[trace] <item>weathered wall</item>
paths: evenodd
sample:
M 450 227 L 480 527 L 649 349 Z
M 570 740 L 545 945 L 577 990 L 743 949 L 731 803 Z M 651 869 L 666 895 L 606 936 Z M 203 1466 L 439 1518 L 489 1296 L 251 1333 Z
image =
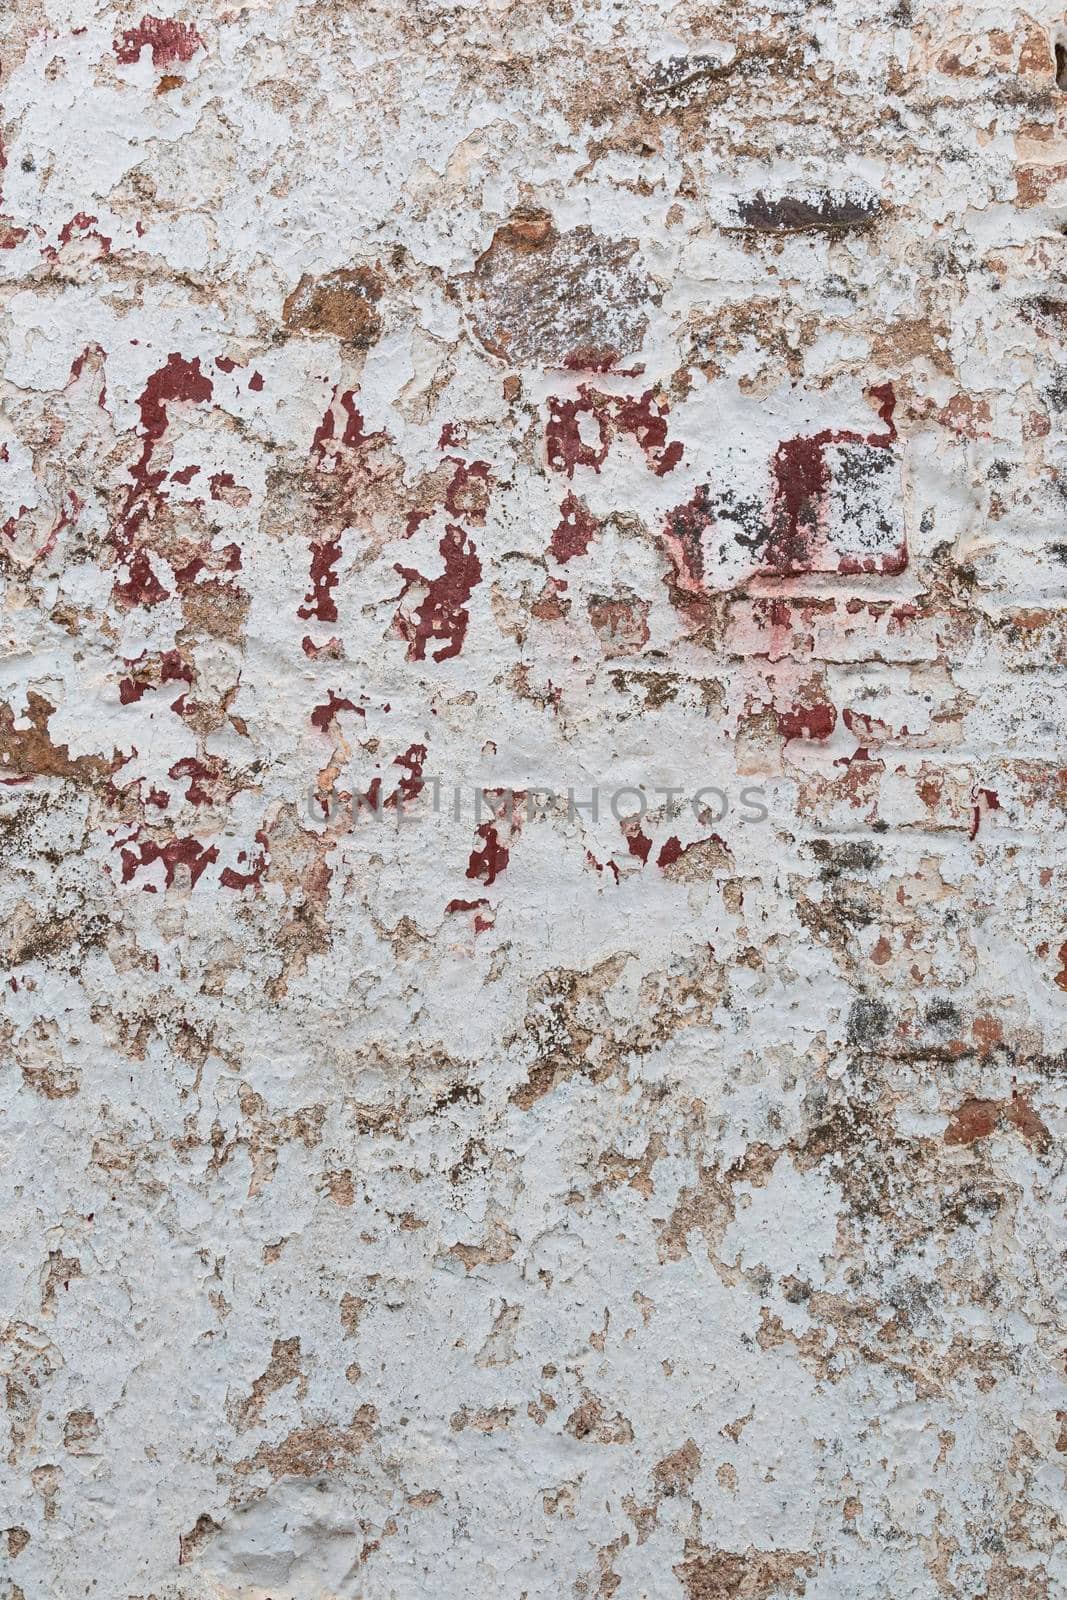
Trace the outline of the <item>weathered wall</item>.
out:
M 14 0 L 0 19 L 3 685 L 0 700 L 3 957 L 3 1600 L 387 1600 L 600 1597 L 621 1600 L 1053 1600 L 1067 1591 L 1059 1537 L 1066 1405 L 1056 1301 L 1063 1191 L 1055 1192 L 1066 1004 L 1064 678 L 1067 661 L 1063 228 L 1067 151 L 1059 12 L 914 0 L 480 3 L 235 0 L 162 17 L 103 0 Z

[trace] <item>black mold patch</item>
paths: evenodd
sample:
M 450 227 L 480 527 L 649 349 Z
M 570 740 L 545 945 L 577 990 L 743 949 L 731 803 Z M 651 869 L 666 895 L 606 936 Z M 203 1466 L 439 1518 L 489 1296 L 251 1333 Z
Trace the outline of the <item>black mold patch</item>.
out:
M 925 1015 L 925 1020 L 928 1026 L 936 1028 L 943 1027 L 958 1029 L 961 1024 L 961 1015 L 958 1007 L 952 1002 L 946 999 L 935 999 L 927 1008 Z
M 890 1026 L 890 1013 L 885 1003 L 875 998 L 861 997 L 854 1002 L 849 1013 L 846 1034 L 848 1045 L 861 1049 L 873 1049 L 884 1037 Z
M 1045 395 L 1051 408 L 1058 413 L 1067 410 L 1067 367 L 1059 367 L 1055 371 L 1052 381 L 1045 391 Z
M 767 521 L 763 502 L 755 497 L 741 498 L 729 489 L 722 489 L 713 499 L 714 520 L 719 524 L 730 525 L 725 531 L 732 532 L 732 542 L 749 551 L 761 554 L 770 540 L 772 531 Z M 725 545 L 720 550 L 720 559 L 726 559 L 727 550 Z

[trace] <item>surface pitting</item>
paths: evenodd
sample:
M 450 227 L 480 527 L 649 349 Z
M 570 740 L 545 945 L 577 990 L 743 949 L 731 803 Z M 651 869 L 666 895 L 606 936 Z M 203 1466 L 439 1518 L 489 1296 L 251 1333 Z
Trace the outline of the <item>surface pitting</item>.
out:
M 110 0 L 15 0 L 0 19 L 0 444 L 3 1256 L 0 1600 L 467 1600 L 1056 1600 L 1065 1593 L 1062 1086 L 1067 1047 L 1065 764 L 1067 26 L 1056 9 L 858 1 L 367 3 L 275 0 L 146 11 Z

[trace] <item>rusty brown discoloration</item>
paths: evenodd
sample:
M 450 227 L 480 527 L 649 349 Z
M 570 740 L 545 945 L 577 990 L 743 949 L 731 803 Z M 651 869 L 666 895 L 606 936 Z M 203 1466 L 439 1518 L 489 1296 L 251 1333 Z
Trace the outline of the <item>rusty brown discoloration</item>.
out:
M 384 291 L 384 281 L 378 272 L 366 267 L 343 268 L 317 278 L 305 273 L 286 299 L 282 310 L 285 328 L 296 331 L 330 335 L 356 350 L 367 350 L 377 342 L 382 333 L 382 319 L 377 307 Z
M 969 1145 L 989 1137 L 1005 1124 L 1016 1129 L 1028 1144 L 1043 1153 L 1051 1148 L 1051 1136 L 1049 1130 L 1025 1095 L 1014 1094 L 1003 1100 L 968 1099 L 953 1112 L 944 1136 L 946 1145 Z
M 95 754 L 72 756 L 68 743 L 54 743 L 49 731 L 49 723 L 57 709 L 45 696 L 32 689 L 27 692 L 25 716 L 19 714 L 7 703 L 0 704 L 0 771 L 8 781 L 41 777 L 55 777 L 90 785 L 107 778 L 119 764 L 120 757 L 116 754 L 109 758 Z M 18 726 L 28 720 L 29 727 Z

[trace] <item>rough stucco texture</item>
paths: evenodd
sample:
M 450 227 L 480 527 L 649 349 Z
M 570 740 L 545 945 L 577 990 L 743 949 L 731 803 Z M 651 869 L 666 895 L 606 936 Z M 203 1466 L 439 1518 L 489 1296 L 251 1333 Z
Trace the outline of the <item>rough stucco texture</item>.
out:
M 10 0 L 0 19 L 0 396 L 2 1006 L 1 1600 L 792 1600 L 1063 1600 L 1063 1187 L 1057 1191 L 1067 999 L 1065 708 L 1067 37 L 1058 11 L 925 0 L 686 0 L 226 1 L 164 14 L 101 0 Z

